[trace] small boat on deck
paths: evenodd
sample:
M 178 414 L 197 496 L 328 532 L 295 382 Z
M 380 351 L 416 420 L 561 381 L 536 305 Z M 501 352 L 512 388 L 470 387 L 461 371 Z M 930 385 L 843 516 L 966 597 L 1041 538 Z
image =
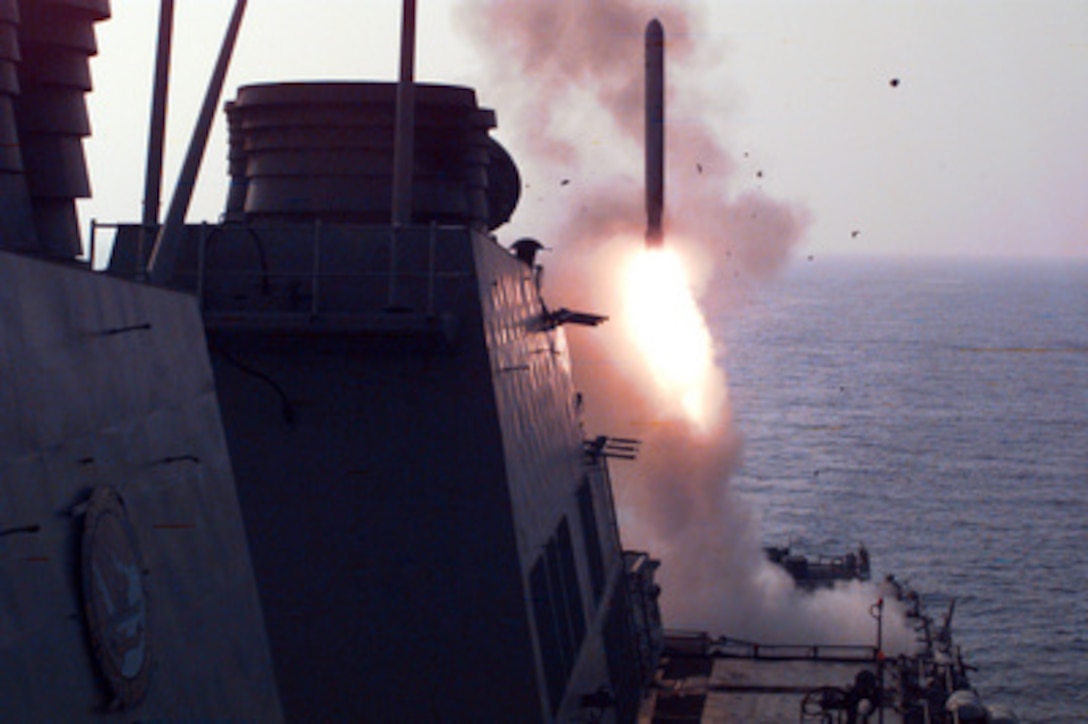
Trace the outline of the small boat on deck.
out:
M 862 543 L 856 551 L 851 551 L 839 556 L 828 556 L 820 555 L 812 557 L 792 552 L 790 545 L 766 547 L 764 550 L 769 560 L 783 568 L 792 577 L 799 587 L 812 591 L 818 588 L 832 588 L 836 582 L 855 580 L 866 581 L 870 580 L 870 558 L 867 550 Z

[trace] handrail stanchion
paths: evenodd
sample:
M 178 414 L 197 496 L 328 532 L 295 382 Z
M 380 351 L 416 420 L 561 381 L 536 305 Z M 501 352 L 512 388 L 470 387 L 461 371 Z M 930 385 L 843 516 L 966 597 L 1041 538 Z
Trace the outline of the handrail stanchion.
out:
M 428 275 L 427 306 L 427 313 L 428 317 L 433 317 L 434 313 L 435 284 L 436 264 L 436 245 L 437 225 L 437 221 L 432 221 L 430 225 L 429 234 Z
M 198 246 L 197 275 L 197 293 L 198 305 L 201 311 L 205 311 L 205 281 L 207 232 L 207 222 L 202 222 Z
M 394 309 L 397 305 L 397 275 L 398 263 L 397 259 L 398 249 L 398 238 L 401 227 L 395 224 L 391 227 L 390 234 L 390 248 L 389 252 L 390 258 L 386 305 L 388 309 Z
M 317 317 L 319 306 L 320 249 L 322 234 L 322 219 L 316 218 L 314 225 L 311 288 L 311 303 L 310 316 L 312 321 Z
M 88 241 L 88 266 L 91 272 L 95 270 L 96 233 L 97 229 L 97 223 L 96 219 L 92 218 L 90 224 L 90 233 Z

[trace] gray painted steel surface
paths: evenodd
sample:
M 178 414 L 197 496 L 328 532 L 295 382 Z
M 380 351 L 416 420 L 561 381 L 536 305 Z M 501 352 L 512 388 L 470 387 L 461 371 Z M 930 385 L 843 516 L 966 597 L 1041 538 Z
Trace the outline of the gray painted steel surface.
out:
M 216 381 L 287 716 L 422 720 L 470 715 L 485 720 L 547 720 L 558 714 L 548 699 L 529 575 L 562 524 L 572 532 L 576 592 L 587 625 L 559 708 L 574 715 L 583 695 L 611 685 L 602 630 L 623 569 L 605 479 L 598 467 L 586 466 L 576 400 L 562 330 L 547 326 L 535 272 L 488 237 L 464 228 L 416 227 L 404 230 L 397 253 L 397 305 L 388 307 L 389 227 L 286 226 L 225 229 L 203 255 L 209 266 L 200 278 Z M 608 594 L 593 596 L 577 489 L 589 479 L 600 508 L 593 521 L 608 569 Z M 320 254 L 314 257 L 315 231 L 320 231 Z M 179 280 L 193 279 L 180 264 Z M 182 260 L 201 256 L 182 250 Z
M 495 121 L 468 89 L 438 89 L 434 98 L 467 98 L 462 113 L 421 134 L 416 164 L 434 175 L 419 187 L 443 202 L 425 218 L 452 226 L 349 226 L 355 212 L 390 204 L 384 150 L 350 159 L 344 173 L 381 172 L 369 191 L 333 178 L 335 204 L 351 196 L 347 214 L 327 215 L 329 200 L 267 211 L 254 202 L 265 180 L 278 178 L 298 139 L 327 139 L 345 111 L 344 94 L 387 95 L 385 86 L 321 84 L 289 91 L 335 95 L 315 130 L 299 120 L 305 108 L 282 109 L 240 99 L 231 115 L 244 140 L 233 148 L 232 173 L 245 169 L 245 206 L 233 195 L 226 225 L 181 228 L 168 283 L 189 295 L 117 279 L 141 274 L 140 226 L 120 228 L 109 276 L 0 252 L 0 704 L 0 711 L 20 721 L 107 717 L 110 706 L 135 719 L 290 719 L 549 721 L 599 713 L 605 721 L 633 718 L 640 687 L 630 595 L 603 459 L 586 452 L 562 329 L 542 302 L 538 273 L 481 231 L 506 220 L 516 204 L 520 182 L 513 161 L 485 132 Z M 35 214 L 40 250 L 64 257 L 72 196 L 85 193 L 83 75 L 46 64 L 24 65 L 17 80 L 41 81 L 4 133 L 21 153 L 6 160 L 7 188 L 22 182 L 18 166 L 30 157 L 30 202 L 4 209 L 3 246 L 15 244 L 28 208 Z M 91 22 L 108 10 L 100 0 L 57 0 L 38 7 L 30 48 L 58 48 L 60 63 L 95 52 Z M 290 200 L 329 169 L 319 148 L 285 187 Z M 368 149 L 378 130 L 350 130 L 346 149 Z
M 110 697 L 99 684 L 83 620 L 80 578 L 83 503 L 91 490 L 108 485 L 120 492 L 141 553 L 148 610 L 146 622 L 153 667 L 145 699 L 127 714 L 143 720 L 225 718 L 274 721 L 280 718 L 279 703 L 198 311 L 192 298 L 0 251 L 0 559 L 0 712 L 10 721 L 56 721 L 103 716 Z

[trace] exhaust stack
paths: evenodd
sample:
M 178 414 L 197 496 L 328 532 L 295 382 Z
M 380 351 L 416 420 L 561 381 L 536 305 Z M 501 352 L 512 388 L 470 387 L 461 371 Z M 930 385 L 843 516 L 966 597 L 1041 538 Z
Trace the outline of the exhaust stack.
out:
M 648 248 L 659 248 L 663 242 L 662 220 L 664 203 L 664 132 L 665 110 L 664 85 L 664 31 L 660 20 L 654 19 L 646 26 L 645 37 L 645 179 L 647 220 L 646 243 Z

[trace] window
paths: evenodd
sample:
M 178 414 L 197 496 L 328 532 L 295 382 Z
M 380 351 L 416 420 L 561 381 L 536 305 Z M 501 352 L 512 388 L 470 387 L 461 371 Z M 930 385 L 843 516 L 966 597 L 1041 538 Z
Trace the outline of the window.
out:
M 605 565 L 598 527 L 597 518 L 592 489 L 589 480 L 585 478 L 577 493 L 578 502 L 583 534 L 583 543 L 586 551 L 591 585 L 595 601 L 599 602 L 605 588 Z
M 558 708 L 586 633 L 586 623 L 581 591 L 578 581 L 569 522 L 564 516 L 530 572 L 530 585 L 534 618 L 536 623 L 549 699 L 553 713 Z
M 559 625 L 551 599 L 546 568 L 546 559 L 543 555 L 534 565 L 530 574 L 530 583 L 534 618 L 537 626 L 537 634 L 541 651 L 543 667 L 552 711 L 556 710 L 562 697 L 565 681 L 563 656 L 560 641 Z

